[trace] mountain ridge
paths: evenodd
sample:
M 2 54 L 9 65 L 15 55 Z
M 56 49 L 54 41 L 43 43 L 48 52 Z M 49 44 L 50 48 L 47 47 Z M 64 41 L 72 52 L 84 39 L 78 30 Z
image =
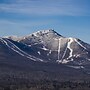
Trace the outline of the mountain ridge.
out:
M 14 37 L 9 36 L 11 37 L 2 38 L 3 42 L 10 48 L 11 46 L 11 49 L 21 55 L 31 59 L 31 57 L 33 57 L 32 59 L 36 61 L 48 62 L 59 63 L 65 64 L 70 63 L 72 63 L 80 65 L 90 63 L 90 45 L 84 42 L 79 39 L 70 37 L 69 38 L 65 37 L 63 37 L 63 36 L 59 34 L 55 31 L 51 29 L 50 30 L 46 30 L 38 31 L 29 35 L 23 37 L 19 37 L 19 38 L 14 36 Z M 22 45 L 22 49 L 21 47 Z

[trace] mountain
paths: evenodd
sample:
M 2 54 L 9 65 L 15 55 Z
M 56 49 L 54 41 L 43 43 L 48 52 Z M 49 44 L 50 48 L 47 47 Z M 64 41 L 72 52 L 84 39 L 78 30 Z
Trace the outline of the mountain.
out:
M 4 38 L 4 41 L 14 44 L 11 46 L 15 45 L 13 46 L 19 49 L 16 52 L 18 51 L 19 55 L 21 53 L 23 53 L 26 58 L 28 56 L 33 57 L 36 59 L 37 58 L 39 59 L 35 61 L 39 61 L 46 62 L 61 63 L 65 64 L 67 63 L 71 63 L 79 65 L 82 65 L 90 63 L 90 45 L 84 42 L 79 39 L 75 38 L 70 38 L 72 37 L 67 38 L 61 35 L 54 31 L 55 30 L 49 29 L 51 30 L 47 30 L 39 31 L 24 37 L 20 37 L 16 39 L 16 37 L 12 37 Z
M 55 31 L 51 29 L 49 30 L 44 30 L 36 32 L 26 36 L 20 37 L 13 36 L 1 37 L 0 40 L 0 84 L 1 86 L 3 82 L 6 85 L 12 83 L 16 84 L 16 80 L 18 84 L 26 82 L 32 83 L 31 81 L 49 80 L 50 81 L 54 80 L 57 81 L 69 81 L 67 80 L 74 81 L 80 81 L 85 80 L 89 81 L 90 79 L 90 45 L 86 43 L 79 39 L 70 37 L 68 38 L 63 36 L 59 34 Z

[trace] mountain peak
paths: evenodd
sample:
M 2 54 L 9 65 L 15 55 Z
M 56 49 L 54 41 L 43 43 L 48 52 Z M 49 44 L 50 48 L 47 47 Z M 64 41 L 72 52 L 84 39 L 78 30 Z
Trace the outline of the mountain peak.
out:
M 39 36 L 49 34 L 61 36 L 63 35 L 58 34 L 55 30 L 51 29 L 47 30 L 41 30 L 31 34 L 30 35 L 38 36 L 39 34 Z
M 53 32 L 54 33 L 56 32 L 52 29 L 47 29 L 49 30 L 44 30 L 36 31 L 39 33 L 40 32 L 44 33 L 48 33 Z
M 46 37 L 53 38 L 57 37 L 56 38 L 64 37 L 58 33 L 54 30 L 53 29 L 49 29 L 47 30 L 41 30 L 28 35 L 22 37 L 14 36 L 16 35 L 10 36 L 5 36 L 4 38 L 12 39 L 12 40 L 16 41 L 20 41 L 26 39 L 38 37 L 39 38 L 40 37 L 44 37 L 45 38 Z
M 55 31 L 52 29 L 48 29 L 50 30 L 41 30 L 33 33 L 23 37 L 22 36 L 20 40 L 22 40 L 34 38 L 41 38 L 39 39 L 44 38 L 58 38 L 63 37 L 63 36 L 59 34 Z

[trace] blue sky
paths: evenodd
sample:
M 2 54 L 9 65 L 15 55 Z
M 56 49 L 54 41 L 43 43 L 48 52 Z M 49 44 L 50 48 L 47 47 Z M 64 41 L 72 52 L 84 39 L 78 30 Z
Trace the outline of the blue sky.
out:
M 31 33 L 36 31 L 41 30 L 53 29 L 62 35 L 68 37 L 74 37 L 79 38 L 82 40 L 88 42 L 86 43 L 90 43 L 90 8 L 90 0 L 0 0 L 0 36 L 14 35 L 21 36 L 27 35 Z

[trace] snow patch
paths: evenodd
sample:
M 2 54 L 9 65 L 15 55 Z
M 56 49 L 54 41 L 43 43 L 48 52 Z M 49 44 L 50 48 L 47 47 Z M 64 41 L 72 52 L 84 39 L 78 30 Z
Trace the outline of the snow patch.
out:
M 47 49 L 44 45 L 42 49 L 46 51 L 50 49 Z
M 37 37 L 37 33 L 38 32 L 31 34 Z
M 52 52 L 52 51 L 51 49 L 47 55 L 48 57 Z
M 69 62 L 70 61 L 68 61 L 64 59 L 62 62 L 62 64 L 65 64 Z
M 30 47 L 33 45 L 28 45 Z
M 88 59 L 89 60 L 90 62 L 90 59 Z
M 26 37 L 23 37 L 23 39 L 26 39 Z
M 63 61 L 61 60 L 57 60 L 58 64 L 59 63 L 65 64 L 69 62 L 70 61 L 68 61 L 64 59 Z
M 49 53 L 50 55 L 52 52 L 52 50 L 50 50 Z
M 80 57 L 80 54 L 79 54 L 75 56 L 77 57 L 76 58 Z
M 38 54 L 41 55 L 40 51 L 38 51 Z
M 72 55 L 77 58 L 80 57 L 80 54 L 76 54 L 78 55 Z

